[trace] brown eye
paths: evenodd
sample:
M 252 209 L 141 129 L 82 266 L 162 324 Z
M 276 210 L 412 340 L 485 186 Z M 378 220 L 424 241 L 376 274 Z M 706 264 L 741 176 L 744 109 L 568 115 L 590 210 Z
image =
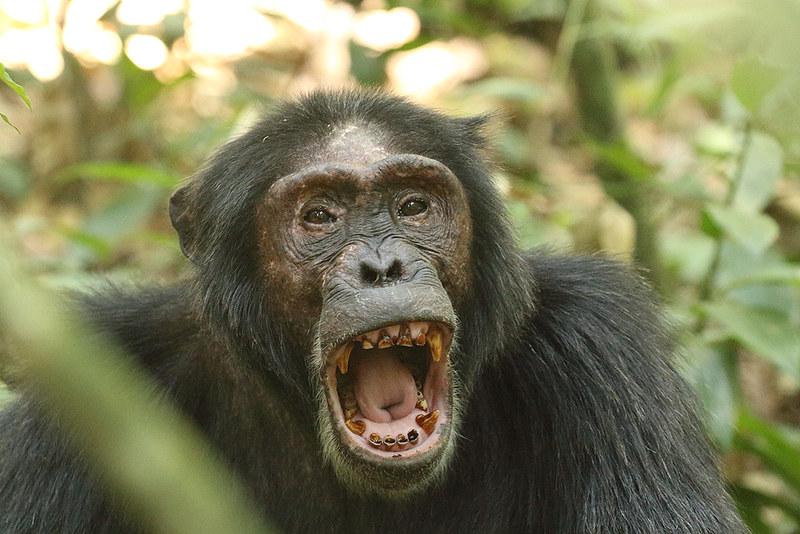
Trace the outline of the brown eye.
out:
M 409 217 L 419 215 L 425 212 L 428 207 L 426 202 L 420 199 L 413 199 L 407 201 L 401 205 L 398 211 L 398 215 L 404 217 Z
M 304 220 L 310 224 L 319 225 L 331 223 L 335 221 L 336 217 L 325 210 L 320 208 L 312 209 L 305 213 Z

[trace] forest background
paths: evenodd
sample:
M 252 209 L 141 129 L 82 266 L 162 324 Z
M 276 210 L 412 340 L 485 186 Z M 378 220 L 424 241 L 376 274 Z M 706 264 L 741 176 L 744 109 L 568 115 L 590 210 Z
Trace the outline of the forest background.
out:
M 360 84 L 382 86 L 458 116 L 493 112 L 492 141 L 497 183 L 502 188 L 523 246 L 605 255 L 635 263 L 660 293 L 682 338 L 681 366 L 708 409 L 711 436 L 723 456 L 726 478 L 753 533 L 800 533 L 800 71 L 800 3 L 796 0 L 499 0 L 326 1 L 315 0 L 0 0 L 0 151 L 0 241 L 37 285 L 61 291 L 95 286 L 99 275 L 121 283 L 175 280 L 186 267 L 165 210 L 170 192 L 199 168 L 216 147 L 248 127 L 273 100 L 316 88 Z M 5 383 L 15 385 L 20 364 L 6 357 L 0 367 Z M 14 399 L 13 388 L 2 386 L 0 403 Z M 0 306 L 16 307 L 8 293 L 0 291 Z M 9 342 L 4 354 L 28 350 Z

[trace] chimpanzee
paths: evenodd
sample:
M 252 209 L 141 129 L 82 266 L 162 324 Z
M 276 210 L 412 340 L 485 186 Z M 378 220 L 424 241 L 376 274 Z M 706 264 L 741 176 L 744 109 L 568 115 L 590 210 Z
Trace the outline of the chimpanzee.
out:
M 614 533 L 746 533 L 723 487 L 690 390 L 670 363 L 673 346 L 654 298 L 640 278 L 613 261 L 519 250 L 484 153 L 485 118 L 454 119 L 376 90 L 318 91 L 281 104 L 246 133 L 224 146 L 197 177 L 173 194 L 168 212 L 193 269 L 183 284 L 142 290 L 113 289 L 83 299 L 93 321 L 139 359 L 182 411 L 194 421 L 246 485 L 269 518 L 286 532 L 455 533 L 459 532 Z M 125 519 L 124 504 L 107 497 L 63 426 L 38 410 L 36 400 L 25 396 L 0 416 L 0 531 L 12 533 L 141 532 Z

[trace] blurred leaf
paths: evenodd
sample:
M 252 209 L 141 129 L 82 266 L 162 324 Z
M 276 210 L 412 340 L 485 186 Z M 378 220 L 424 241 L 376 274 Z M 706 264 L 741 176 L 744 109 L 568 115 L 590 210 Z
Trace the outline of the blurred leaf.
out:
M 707 205 L 704 211 L 702 227 L 703 231 L 712 237 L 719 238 L 720 232 L 733 242 L 741 245 L 755 254 L 761 254 L 778 238 L 779 228 L 776 222 L 768 216 L 758 213 L 753 213 L 734 206 L 727 206 Z
M 140 69 L 134 64 L 130 60 L 126 55 L 123 55 L 118 67 L 118 71 L 122 74 L 125 100 L 128 108 L 134 115 L 140 113 L 146 113 L 148 105 L 152 103 L 165 86 L 157 79 L 152 71 L 147 71 Z
M 788 500 L 737 484 L 731 488 L 731 492 L 737 504 L 742 515 L 752 534 L 772 534 L 776 531 L 766 522 L 762 518 L 762 513 L 767 507 L 779 510 L 794 521 L 795 525 L 800 524 L 800 513 L 795 503 Z
M 123 162 L 90 162 L 74 165 L 66 168 L 59 174 L 59 179 L 66 181 L 81 179 L 90 179 L 139 184 L 151 184 L 168 188 L 174 187 L 181 177 L 169 171 L 145 165 Z
M 518 232 L 519 236 L 520 246 L 525 249 L 533 248 L 541 245 L 547 242 L 546 233 L 543 228 L 545 225 L 535 219 L 527 205 L 522 202 L 516 201 L 509 201 L 507 205 L 511 216 L 512 221 Z
M 141 521 L 146 531 L 192 534 L 229 532 L 255 534 L 272 532 L 244 490 L 196 429 L 152 390 L 152 377 L 105 337 L 94 333 L 64 302 L 22 275 L 10 255 L 0 256 L 0 330 L 9 337 L 25 366 L 27 388 L 35 389 L 42 408 L 48 408 L 70 432 L 88 461 L 94 462 L 106 488 L 114 491 L 128 514 Z
M 97 256 L 103 257 L 109 256 L 112 251 L 112 246 L 108 241 L 97 237 L 85 232 L 72 230 L 65 232 L 71 240 L 87 247 Z
M 25 103 L 30 110 L 31 108 L 31 103 L 22 87 L 13 81 L 2 63 L 0 63 L 0 79 L 8 86 L 17 93 L 20 97 Z M 4 115 L 3 117 L 6 122 L 8 122 Z
M 370 85 L 375 85 L 383 83 L 386 77 L 385 65 L 386 63 L 386 55 L 380 54 L 366 47 L 359 45 L 351 40 L 349 44 L 349 49 L 351 61 L 351 66 L 350 70 L 353 76 L 357 79 L 359 83 Z
M 739 431 L 737 438 L 743 449 L 755 454 L 763 461 L 791 487 L 796 493 L 800 492 L 800 462 L 796 461 L 800 453 L 800 435 L 796 429 L 789 429 L 770 424 L 748 413 L 743 412 L 738 423 Z
M 766 96 L 777 87 L 783 76 L 782 70 L 767 64 L 758 58 L 751 56 L 738 61 L 733 67 L 731 79 L 731 86 L 738 99 L 753 115 L 757 114 Z
M 710 215 L 707 211 L 703 211 L 701 214 L 700 228 L 703 233 L 715 240 L 720 240 L 724 234 L 722 229 Z
M 496 77 L 477 81 L 469 85 L 464 87 L 463 92 L 470 94 L 478 94 L 489 97 L 501 98 L 505 100 L 527 104 L 535 103 L 541 101 L 546 92 L 542 86 L 528 79 L 523 78 L 503 77 Z
M 726 282 L 725 287 L 721 288 L 725 291 L 741 287 L 759 284 L 773 284 L 792 285 L 800 287 L 800 267 L 789 264 L 769 266 L 756 272 L 734 278 Z
M 701 128 L 698 132 L 694 140 L 696 148 L 701 151 L 721 158 L 732 155 L 738 152 L 740 148 L 740 138 L 731 126 L 717 123 L 710 123 Z
M 773 138 L 762 133 L 754 132 L 750 140 L 748 150 L 744 157 L 740 182 L 738 183 L 734 199 L 734 205 L 753 212 L 761 211 L 769 202 L 773 198 L 776 186 L 783 174 L 783 150 L 778 142 Z
M 18 134 L 21 134 L 20 130 L 14 125 L 10 122 L 6 115 L 2 113 L 0 113 L 0 119 L 1 119 L 7 124 L 16 130 Z
M 737 412 L 736 407 L 736 400 L 726 364 L 726 355 L 717 347 L 705 343 L 701 343 L 699 339 L 694 339 L 685 350 L 692 356 L 692 367 L 690 380 L 710 415 L 709 428 L 716 441 L 725 449 L 729 449 L 732 445 Z
M 164 198 L 162 191 L 157 189 L 153 190 L 134 188 L 117 196 L 107 205 L 87 218 L 83 226 L 83 231 L 96 239 L 105 240 L 107 244 L 123 236 L 128 235 L 137 230 L 151 216 L 155 209 Z
M 677 273 L 681 281 L 697 284 L 701 282 L 707 274 L 710 265 L 711 265 L 715 243 L 713 239 L 698 232 L 691 232 L 669 233 L 665 232 L 661 241 L 662 257 L 669 268 Z
M 21 201 L 29 191 L 30 179 L 28 172 L 23 166 L 14 161 L 10 161 L 0 158 L 0 197 L 5 197 L 13 201 Z
M 796 323 L 790 320 L 787 314 L 773 310 L 745 307 L 734 301 L 727 300 L 723 302 L 706 303 L 702 309 L 710 318 L 723 325 L 727 338 L 736 340 L 748 349 L 762 356 L 786 373 L 795 380 L 800 381 L 800 329 Z
M 654 168 L 628 146 L 623 143 L 592 143 L 590 147 L 600 160 L 630 178 L 639 181 L 646 181 L 652 179 L 654 172 Z

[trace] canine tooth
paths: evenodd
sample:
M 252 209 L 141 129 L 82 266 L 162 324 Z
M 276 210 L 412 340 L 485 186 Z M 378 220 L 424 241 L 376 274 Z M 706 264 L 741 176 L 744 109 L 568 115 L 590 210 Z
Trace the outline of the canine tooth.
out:
M 413 346 L 410 330 L 408 325 L 404 325 L 400 331 L 396 344 L 400 346 L 410 347 Z
M 366 423 L 361 420 L 347 420 L 345 423 L 348 429 L 355 434 L 361 436 L 365 432 L 366 428 Z
M 413 444 L 417 442 L 419 438 L 419 434 L 417 430 L 412 428 L 413 429 L 408 430 L 407 434 L 408 438 L 408 441 Z
M 391 337 L 386 330 L 381 330 L 380 336 L 381 336 L 379 340 L 377 345 L 378 349 L 384 349 L 393 346 L 394 342 Z
M 372 446 L 377 448 L 381 446 L 383 442 L 379 434 L 375 433 L 371 433 L 368 440 Z
M 362 342 L 362 348 L 366 350 L 368 350 L 373 349 L 373 345 L 369 340 L 365 339 L 363 339 Z
M 432 358 L 436 363 L 440 360 L 442 352 L 442 335 L 440 331 L 436 330 L 432 330 L 428 332 L 428 342 L 430 346 Z
M 426 335 L 424 332 L 420 332 L 415 341 L 416 346 L 424 346 L 426 343 Z
M 354 344 L 349 342 L 344 348 L 341 356 L 337 360 L 337 366 L 342 375 L 346 374 L 348 370 L 349 360 Z
M 409 442 L 409 440 L 405 434 L 399 433 L 401 434 L 397 434 L 396 439 L 398 445 L 403 446 L 407 445 Z
M 433 433 L 437 421 L 440 413 L 439 410 L 435 410 L 432 412 L 424 414 L 420 414 L 416 416 L 416 421 L 425 432 L 429 435 Z

